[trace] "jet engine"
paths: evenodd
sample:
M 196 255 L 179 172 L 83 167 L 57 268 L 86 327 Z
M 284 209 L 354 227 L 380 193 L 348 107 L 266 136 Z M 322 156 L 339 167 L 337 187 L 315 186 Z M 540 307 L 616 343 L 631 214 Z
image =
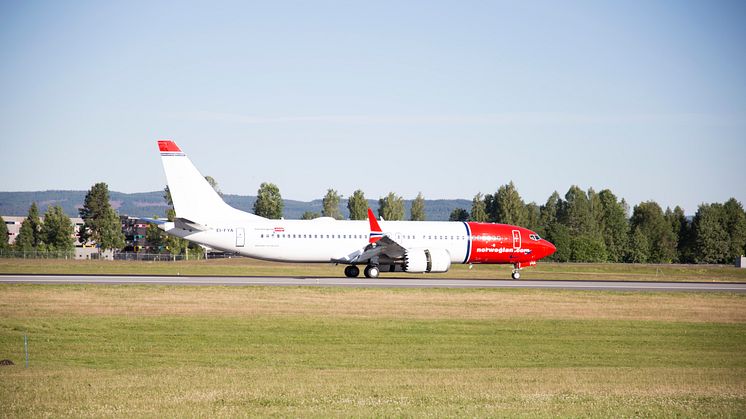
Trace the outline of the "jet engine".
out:
M 449 252 L 444 249 L 436 249 L 414 248 L 405 250 L 403 270 L 409 273 L 440 273 L 447 272 L 451 265 L 451 258 Z

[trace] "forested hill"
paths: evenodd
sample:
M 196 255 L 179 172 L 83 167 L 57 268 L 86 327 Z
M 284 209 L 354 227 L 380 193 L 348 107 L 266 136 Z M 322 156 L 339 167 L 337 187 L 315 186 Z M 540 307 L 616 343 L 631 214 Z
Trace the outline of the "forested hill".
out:
M 26 216 L 32 202 L 36 202 L 42 214 L 48 206 L 59 204 L 70 217 L 78 217 L 78 209 L 82 207 L 87 191 L 39 191 L 35 192 L 0 192 L 0 215 L 13 216 Z M 125 215 L 139 217 L 163 217 L 167 207 L 163 197 L 163 191 L 132 193 L 109 192 L 112 205 L 120 215 Z M 434 221 L 443 220 L 448 220 L 450 214 L 455 208 L 471 209 L 471 200 L 459 199 L 452 200 L 425 200 L 425 207 L 426 219 Z M 300 219 L 304 212 L 310 211 L 320 213 L 322 209 L 322 199 L 307 202 L 284 199 L 284 217 L 288 219 Z M 256 196 L 226 195 L 223 197 L 229 205 L 251 213 Z M 340 210 L 344 216 L 348 218 L 347 199 L 342 199 L 340 205 Z M 368 200 L 370 206 L 375 212 L 378 208 L 378 200 Z M 406 215 L 408 216 L 412 200 L 405 200 Z

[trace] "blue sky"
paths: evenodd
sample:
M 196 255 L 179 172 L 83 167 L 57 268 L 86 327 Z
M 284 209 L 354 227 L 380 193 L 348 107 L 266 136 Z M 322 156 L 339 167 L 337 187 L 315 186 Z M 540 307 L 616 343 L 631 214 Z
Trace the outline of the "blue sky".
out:
M 472 198 L 477 192 L 490 193 L 512 179 L 525 200 L 543 203 L 554 189 L 564 194 L 571 185 L 610 189 L 633 205 L 652 198 L 665 206 L 681 205 L 691 215 L 702 202 L 721 202 L 732 196 L 746 203 L 746 5 L 742 1 L 401 2 L 79 2 L 0 1 L 0 144 L 3 150 L 0 190 L 88 189 L 94 182 L 106 181 L 112 190 L 130 192 L 162 189 L 165 181 L 155 143 L 158 138 L 173 138 L 205 174 L 213 175 L 226 193 L 254 194 L 262 181 L 276 182 L 285 198 L 307 200 L 321 197 L 330 186 L 347 196 L 360 187 L 372 199 L 393 191 L 410 199 L 420 191 L 428 198 Z

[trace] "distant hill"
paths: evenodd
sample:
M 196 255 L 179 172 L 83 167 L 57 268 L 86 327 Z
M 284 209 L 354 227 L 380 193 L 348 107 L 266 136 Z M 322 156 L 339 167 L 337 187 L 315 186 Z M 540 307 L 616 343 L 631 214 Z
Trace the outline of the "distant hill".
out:
M 35 192 L 0 192 L 0 215 L 13 216 L 25 216 L 32 202 L 36 202 L 42 215 L 48 206 L 60 205 L 69 216 L 78 217 L 78 211 L 82 206 L 87 191 L 37 191 Z M 167 207 L 163 197 L 163 191 L 159 191 L 129 194 L 111 191 L 110 198 L 113 206 L 119 214 L 137 217 L 164 217 Z M 456 208 L 471 209 L 471 200 L 459 199 L 451 200 L 425 200 L 425 207 L 426 219 L 433 221 L 448 220 L 450 213 Z M 319 199 L 308 202 L 285 199 L 284 216 L 288 219 L 299 219 L 305 211 L 321 212 L 323 200 Z M 256 196 L 225 195 L 224 199 L 231 206 L 251 213 Z M 349 216 L 347 208 L 347 200 L 341 200 L 340 209 L 345 218 Z M 370 206 L 375 212 L 378 208 L 378 200 L 368 200 Z M 405 200 L 406 216 L 408 216 L 412 200 Z

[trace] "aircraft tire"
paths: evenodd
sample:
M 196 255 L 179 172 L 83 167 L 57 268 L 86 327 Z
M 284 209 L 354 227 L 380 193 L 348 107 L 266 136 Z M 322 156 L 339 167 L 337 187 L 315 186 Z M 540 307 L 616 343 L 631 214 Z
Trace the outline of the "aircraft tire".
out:
M 360 270 L 357 266 L 353 265 L 350 265 L 345 267 L 344 272 L 345 276 L 349 278 L 354 278 L 359 276 Z
M 514 280 L 519 280 L 520 278 L 520 272 L 516 271 L 511 274 L 513 275 L 511 275 Z
M 380 273 L 380 269 L 376 266 L 374 266 L 370 265 L 365 268 L 364 273 L 365 277 L 368 278 L 378 278 Z

